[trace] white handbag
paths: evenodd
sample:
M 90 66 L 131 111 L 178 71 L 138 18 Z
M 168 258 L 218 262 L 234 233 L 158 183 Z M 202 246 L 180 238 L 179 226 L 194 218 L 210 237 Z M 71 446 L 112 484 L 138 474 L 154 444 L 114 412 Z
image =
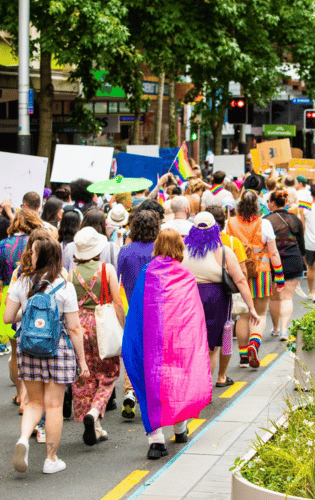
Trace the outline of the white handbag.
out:
M 120 355 L 122 346 L 123 329 L 118 320 L 114 306 L 114 305 L 110 300 L 107 280 L 106 271 L 106 266 L 103 262 L 102 266 L 101 285 L 101 293 L 100 304 L 96 306 L 95 311 L 96 328 L 97 340 L 99 355 L 101 359 L 109 358 Z M 105 292 L 106 303 L 102 300 Z

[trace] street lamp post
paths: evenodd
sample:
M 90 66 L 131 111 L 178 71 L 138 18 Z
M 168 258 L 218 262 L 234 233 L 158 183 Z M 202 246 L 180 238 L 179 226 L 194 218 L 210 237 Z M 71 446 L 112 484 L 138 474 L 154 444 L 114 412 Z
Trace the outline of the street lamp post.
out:
M 19 35 L 18 39 L 19 47 L 19 64 L 18 87 L 19 102 L 18 125 L 18 152 L 21 154 L 30 154 L 31 150 L 30 133 L 30 121 L 28 105 L 29 81 L 29 30 L 30 8 L 30 0 L 19 0 Z

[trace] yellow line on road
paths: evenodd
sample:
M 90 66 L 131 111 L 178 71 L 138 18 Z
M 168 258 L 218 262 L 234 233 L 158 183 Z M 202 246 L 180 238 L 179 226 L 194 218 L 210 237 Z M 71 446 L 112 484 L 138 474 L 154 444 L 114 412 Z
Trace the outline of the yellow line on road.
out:
M 278 354 L 276 353 L 271 353 L 267 355 L 260 361 L 260 366 L 266 366 L 278 356 Z
M 234 396 L 239 390 L 247 384 L 246 382 L 235 382 L 232 386 L 219 396 L 221 398 L 230 398 Z
M 189 435 L 190 435 L 203 424 L 206 420 L 207 419 L 193 419 L 188 423 Z M 175 441 L 175 436 L 174 436 L 169 440 L 171 441 Z
M 135 470 L 121 482 L 117 486 L 104 496 L 101 500 L 120 500 L 124 494 L 125 494 L 129 491 L 147 475 L 150 471 L 139 470 Z

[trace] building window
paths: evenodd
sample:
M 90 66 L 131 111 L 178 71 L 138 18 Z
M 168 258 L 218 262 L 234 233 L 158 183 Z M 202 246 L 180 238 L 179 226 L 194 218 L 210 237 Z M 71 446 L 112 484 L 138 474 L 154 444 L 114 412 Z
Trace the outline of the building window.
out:
M 118 102 L 115 102 L 112 101 L 108 102 L 108 113 L 118 113 Z
M 124 102 L 120 102 L 119 105 L 119 112 L 122 113 L 130 113 L 130 107 Z
M 97 114 L 106 115 L 107 113 L 107 102 L 95 102 L 94 105 L 94 113 Z

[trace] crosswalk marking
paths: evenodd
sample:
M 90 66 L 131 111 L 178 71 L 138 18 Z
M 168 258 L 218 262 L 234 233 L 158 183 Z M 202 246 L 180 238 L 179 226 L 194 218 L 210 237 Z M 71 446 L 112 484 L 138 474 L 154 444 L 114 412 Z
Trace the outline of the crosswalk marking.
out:
M 276 353 L 271 353 L 267 355 L 260 361 L 260 366 L 266 366 L 278 356 L 278 354 Z
M 150 472 L 148 471 L 140 470 L 136 470 L 133 472 L 122 481 L 113 489 L 100 500 L 119 500 L 138 483 Z
M 231 386 L 223 393 L 218 397 L 222 398 L 230 398 L 234 396 L 239 390 L 247 384 L 247 382 L 242 382 L 238 381 L 240 382 L 236 382 Z
M 203 424 L 206 420 L 207 419 L 193 419 L 188 423 L 189 435 L 190 435 Z M 174 436 L 169 440 L 171 441 L 175 441 L 175 436 Z

